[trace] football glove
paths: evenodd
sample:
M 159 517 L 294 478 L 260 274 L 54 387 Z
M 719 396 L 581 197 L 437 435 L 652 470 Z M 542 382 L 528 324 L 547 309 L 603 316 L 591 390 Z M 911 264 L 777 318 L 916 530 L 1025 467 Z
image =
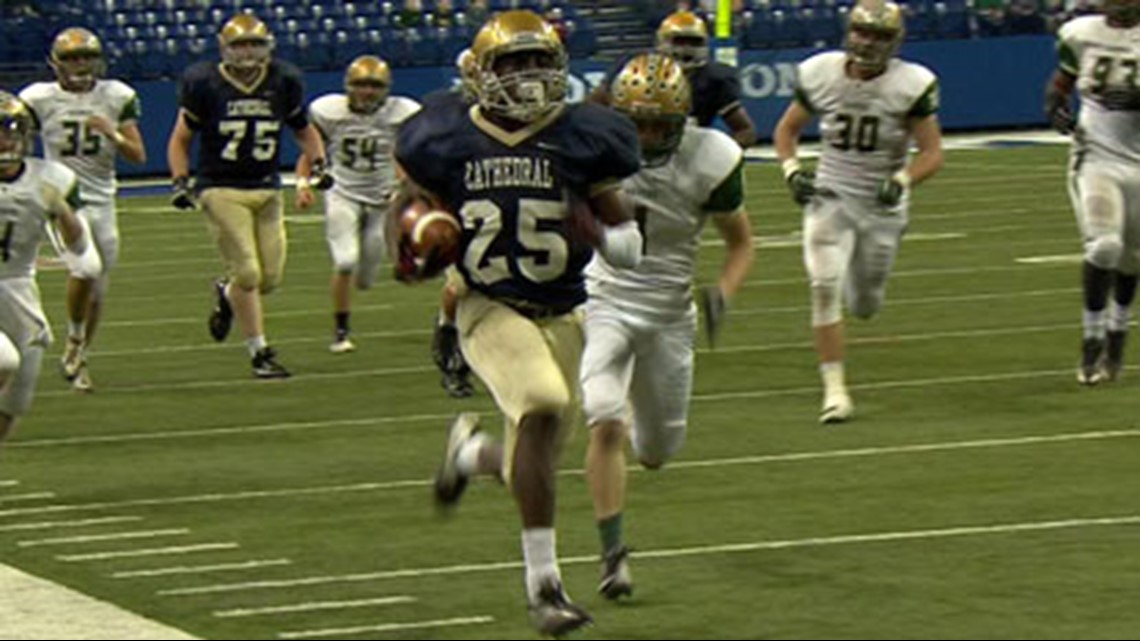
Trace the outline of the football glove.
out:
M 700 289 L 700 299 L 705 319 L 705 329 L 709 347 L 715 347 L 717 337 L 723 325 L 727 311 L 727 301 L 719 286 L 711 286 Z
M 889 208 L 893 208 L 898 205 L 909 186 L 909 177 L 901 171 L 890 177 L 884 180 L 879 186 L 877 193 L 877 199 L 880 203 Z M 894 213 L 888 209 L 885 213 Z
M 814 172 L 801 169 L 796 169 L 787 175 L 785 179 L 790 190 L 794 201 L 800 205 L 806 205 L 816 193 Z
M 309 179 L 309 185 L 314 189 L 321 191 L 325 191 L 331 188 L 335 182 L 330 172 L 325 159 L 321 158 L 312 160 Z
M 1062 93 L 1058 91 L 1048 91 L 1046 97 L 1046 110 L 1051 125 L 1055 130 L 1064 135 L 1072 134 L 1076 124 L 1076 119 L 1073 113 L 1068 95 Z
M 180 176 L 173 179 L 171 203 L 173 207 L 179 210 L 193 210 L 196 206 L 195 198 L 190 185 L 190 178 L 187 176 Z

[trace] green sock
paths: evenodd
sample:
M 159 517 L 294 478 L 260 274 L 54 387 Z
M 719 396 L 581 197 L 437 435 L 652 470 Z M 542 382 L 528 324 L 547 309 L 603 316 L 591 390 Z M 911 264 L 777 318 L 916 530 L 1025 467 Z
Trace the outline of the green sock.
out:
M 622 537 L 622 513 L 619 512 L 611 517 L 598 521 L 597 525 L 602 543 L 603 553 L 609 552 L 621 545 Z

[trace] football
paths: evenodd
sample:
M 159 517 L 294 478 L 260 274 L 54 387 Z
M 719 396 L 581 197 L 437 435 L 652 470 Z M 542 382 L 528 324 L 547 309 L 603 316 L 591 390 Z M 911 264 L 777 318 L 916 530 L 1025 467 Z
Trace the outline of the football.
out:
M 459 259 L 461 236 L 461 229 L 458 219 L 448 212 L 431 208 L 425 203 L 416 201 L 403 210 L 400 217 L 400 232 L 416 258 L 424 260 L 431 258 L 436 265 L 443 266 L 450 265 Z

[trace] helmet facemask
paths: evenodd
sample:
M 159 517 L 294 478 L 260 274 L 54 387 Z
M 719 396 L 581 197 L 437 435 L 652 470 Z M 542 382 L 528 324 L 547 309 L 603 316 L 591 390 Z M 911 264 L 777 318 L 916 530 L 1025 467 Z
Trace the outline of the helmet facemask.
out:
M 249 73 L 257 70 L 269 64 L 272 55 L 273 43 L 271 39 L 258 37 L 251 37 L 236 40 L 222 45 L 222 56 L 224 64 L 237 71 L 244 73 Z
M 350 108 L 353 112 L 370 114 L 378 110 L 386 101 L 390 91 L 389 85 L 378 80 L 370 79 L 361 79 L 347 82 L 346 89 Z
M 32 130 L 31 120 L 26 111 L 21 114 L 19 108 L 9 106 L 10 102 L 14 102 L 18 99 L 10 95 L 4 98 L 0 98 L 0 171 L 9 173 L 19 168 L 32 146 L 31 138 Z
M 567 91 L 566 60 L 563 52 L 542 48 L 518 48 L 494 55 L 481 66 L 478 77 L 478 97 L 481 108 L 518 122 L 529 123 L 537 121 L 559 106 L 565 99 Z
M 100 52 L 89 50 L 78 50 L 53 55 L 50 62 L 59 83 L 66 90 L 76 92 L 83 92 L 90 91 L 94 86 L 97 79 L 104 74 L 105 62 Z
M 709 49 L 707 39 L 694 35 L 682 35 L 678 34 L 669 36 L 662 40 L 656 48 L 659 52 L 672 58 L 682 67 L 688 71 L 705 65 L 709 62 Z

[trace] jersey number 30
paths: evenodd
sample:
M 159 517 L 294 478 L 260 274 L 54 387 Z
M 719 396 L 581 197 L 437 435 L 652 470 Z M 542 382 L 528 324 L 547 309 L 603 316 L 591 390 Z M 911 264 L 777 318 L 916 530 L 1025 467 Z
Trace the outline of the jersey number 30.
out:
M 518 273 L 528 280 L 541 283 L 555 280 L 564 274 L 568 261 L 569 249 L 565 238 L 557 231 L 539 229 L 539 221 L 560 222 L 564 215 L 564 203 L 557 201 L 524 198 L 518 201 L 519 212 L 515 231 L 509 229 L 526 252 L 524 255 L 504 254 L 500 251 L 492 251 L 494 239 L 502 232 L 503 211 L 494 201 L 483 199 L 466 202 L 460 211 L 465 227 L 475 231 L 475 235 L 468 247 L 463 260 L 467 271 L 480 282 L 489 285 L 512 277 L 512 271 L 507 261 L 513 262 Z
M 255 160 L 262 162 L 272 160 L 275 156 L 277 148 L 277 136 L 280 129 L 280 121 L 253 121 L 253 146 L 252 155 Z M 239 147 L 249 133 L 251 122 L 247 120 L 221 120 L 218 125 L 219 133 L 229 138 L 221 153 L 221 159 L 236 163 L 239 159 Z

